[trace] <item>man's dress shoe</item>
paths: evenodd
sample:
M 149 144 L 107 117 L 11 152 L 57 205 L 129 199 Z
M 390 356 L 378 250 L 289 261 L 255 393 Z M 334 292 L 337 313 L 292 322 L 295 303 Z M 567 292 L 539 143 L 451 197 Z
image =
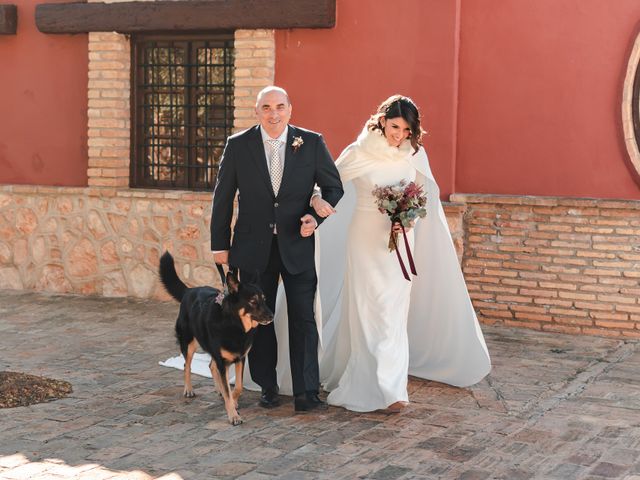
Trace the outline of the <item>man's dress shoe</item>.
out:
M 263 388 L 259 403 L 262 407 L 266 408 L 270 408 L 277 407 L 280 403 L 280 399 L 278 393 L 278 388 Z
M 307 392 L 307 393 L 295 396 L 294 401 L 294 410 L 297 412 L 304 412 L 318 409 L 319 410 L 326 410 L 328 407 L 326 403 L 320 399 L 317 393 L 311 393 Z

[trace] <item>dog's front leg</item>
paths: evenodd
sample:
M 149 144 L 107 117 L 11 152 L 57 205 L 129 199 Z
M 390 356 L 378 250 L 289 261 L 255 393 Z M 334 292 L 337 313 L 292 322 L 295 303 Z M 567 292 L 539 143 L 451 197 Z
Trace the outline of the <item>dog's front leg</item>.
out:
M 211 373 L 221 394 L 222 394 L 229 421 L 234 426 L 241 424 L 243 421 L 236 409 L 235 402 L 231 397 L 231 394 L 228 381 L 227 371 L 227 367 L 223 364 L 219 366 L 217 361 L 211 361 Z
M 196 350 L 198 345 L 196 341 L 193 340 L 188 344 L 185 361 L 184 376 L 184 392 L 183 390 L 184 397 L 190 398 L 195 397 L 195 394 L 192 386 L 191 377 L 191 364 Z
M 243 390 L 243 375 L 244 371 L 245 359 L 243 358 L 235 363 L 235 386 L 232 395 L 236 408 L 238 408 L 239 400 Z

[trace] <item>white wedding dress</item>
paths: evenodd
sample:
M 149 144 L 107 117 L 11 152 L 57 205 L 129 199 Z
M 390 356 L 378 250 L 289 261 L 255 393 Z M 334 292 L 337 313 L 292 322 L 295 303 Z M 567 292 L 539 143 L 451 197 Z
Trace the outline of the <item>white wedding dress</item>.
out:
M 319 280 L 316 307 L 316 318 L 320 335 L 320 375 L 324 389 L 329 392 L 328 403 L 356 411 L 371 411 L 385 408 L 397 401 L 407 401 L 407 374 L 456 386 L 468 386 L 478 382 L 491 371 L 490 357 L 467 290 L 439 197 L 439 189 L 432 175 L 424 148 L 415 155 L 408 141 L 399 148 L 391 147 L 379 132 L 364 129 L 356 141 L 344 150 L 336 163 L 345 187 L 345 195 L 336 207 L 337 213 L 325 220 L 316 234 L 316 262 Z M 416 183 L 423 185 L 427 196 L 427 216 L 417 222 L 409 237 L 418 275 L 409 282 L 404 278 L 395 253 L 388 250 L 390 222 L 388 216 L 377 211 L 371 192 L 375 185 L 388 185 L 415 178 Z M 278 340 L 278 382 L 281 394 L 291 394 L 285 290 L 279 288 L 274 323 Z M 207 355 L 191 371 L 209 376 Z M 160 364 L 183 369 L 184 360 L 179 356 Z M 260 390 L 251 380 L 247 369 L 245 373 L 245 388 Z M 404 242 L 400 240 L 399 247 L 406 265 Z
M 324 322 L 321 373 L 325 389 L 330 392 L 327 402 L 356 411 L 371 411 L 385 408 L 398 401 L 407 401 L 407 374 L 459 386 L 468 386 L 481 380 L 490 370 L 490 357 L 465 284 L 440 200 L 438 187 L 433 177 L 423 147 L 414 155 L 410 142 L 404 142 L 399 148 L 391 147 L 379 131 L 369 131 L 365 128 L 356 141 L 341 154 L 336 164 L 348 192 L 338 206 L 338 214 L 333 216 L 322 226 L 321 237 L 332 236 L 350 222 L 346 243 L 345 272 L 340 276 L 338 248 L 321 248 L 320 285 Z M 388 252 L 387 245 L 390 223 L 387 216 L 377 211 L 371 192 L 375 186 L 396 184 L 403 179 L 423 185 L 427 196 L 427 217 L 419 220 L 409 236 L 418 274 L 410 283 L 404 279 L 395 252 Z M 326 294 L 323 279 L 345 278 L 342 290 L 335 300 Z M 398 242 L 402 256 L 406 260 L 403 242 Z
M 388 245 L 391 223 L 388 216 L 378 211 L 372 192 L 376 185 L 383 186 L 397 184 L 402 180 L 413 181 L 417 172 L 408 162 L 392 157 L 378 162 L 375 169 L 353 179 L 356 195 L 356 205 L 348 231 L 346 250 L 346 267 L 339 324 L 335 339 L 327 344 L 327 350 L 323 356 L 322 375 L 325 390 L 330 391 L 328 403 L 356 411 L 368 411 L 385 408 L 396 401 L 408 401 L 407 388 L 409 357 L 407 322 L 412 283 L 404 279 L 396 254 L 389 251 Z M 398 249 L 407 268 L 407 258 L 403 238 L 399 236 Z M 408 238 L 413 250 L 413 231 L 409 229 Z

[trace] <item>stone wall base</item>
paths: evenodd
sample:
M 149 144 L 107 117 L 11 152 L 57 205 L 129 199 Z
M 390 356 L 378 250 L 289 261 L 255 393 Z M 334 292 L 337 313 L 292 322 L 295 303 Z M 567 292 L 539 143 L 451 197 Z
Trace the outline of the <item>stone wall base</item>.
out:
M 189 285 L 221 285 L 210 249 L 210 222 L 211 194 L 181 191 L 125 190 L 96 187 L 82 188 L 23 186 L 0 186 L 0 288 L 106 296 L 169 299 L 158 279 L 157 272 L 159 257 L 165 249 L 175 257 L 179 275 Z M 462 216 L 464 209 L 459 205 L 447 205 L 446 210 L 457 246 L 462 247 Z
M 482 323 L 530 328 L 544 331 L 640 339 L 640 201 L 455 194 L 445 210 L 474 305 Z M 158 259 L 164 250 L 172 251 L 179 273 L 187 284 L 220 286 L 209 245 L 210 193 L 121 189 L 23 186 L 0 186 L 0 288 L 119 297 L 169 299 L 157 277 Z
M 170 192 L 92 188 L 4 186 L 0 191 L 0 288 L 35 290 L 60 293 L 72 293 L 107 296 L 169 299 L 158 280 L 157 271 L 159 256 L 168 249 L 175 257 L 179 275 L 190 285 L 219 284 L 210 249 L 209 221 L 211 197 L 210 193 Z

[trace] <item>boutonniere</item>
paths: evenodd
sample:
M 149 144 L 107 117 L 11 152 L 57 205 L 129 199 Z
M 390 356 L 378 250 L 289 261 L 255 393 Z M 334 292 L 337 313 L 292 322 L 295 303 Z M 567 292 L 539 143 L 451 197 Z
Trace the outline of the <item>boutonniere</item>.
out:
M 292 146 L 294 153 L 302 146 L 304 142 L 302 138 L 303 137 L 298 136 L 296 137 L 294 137 L 292 142 Z

